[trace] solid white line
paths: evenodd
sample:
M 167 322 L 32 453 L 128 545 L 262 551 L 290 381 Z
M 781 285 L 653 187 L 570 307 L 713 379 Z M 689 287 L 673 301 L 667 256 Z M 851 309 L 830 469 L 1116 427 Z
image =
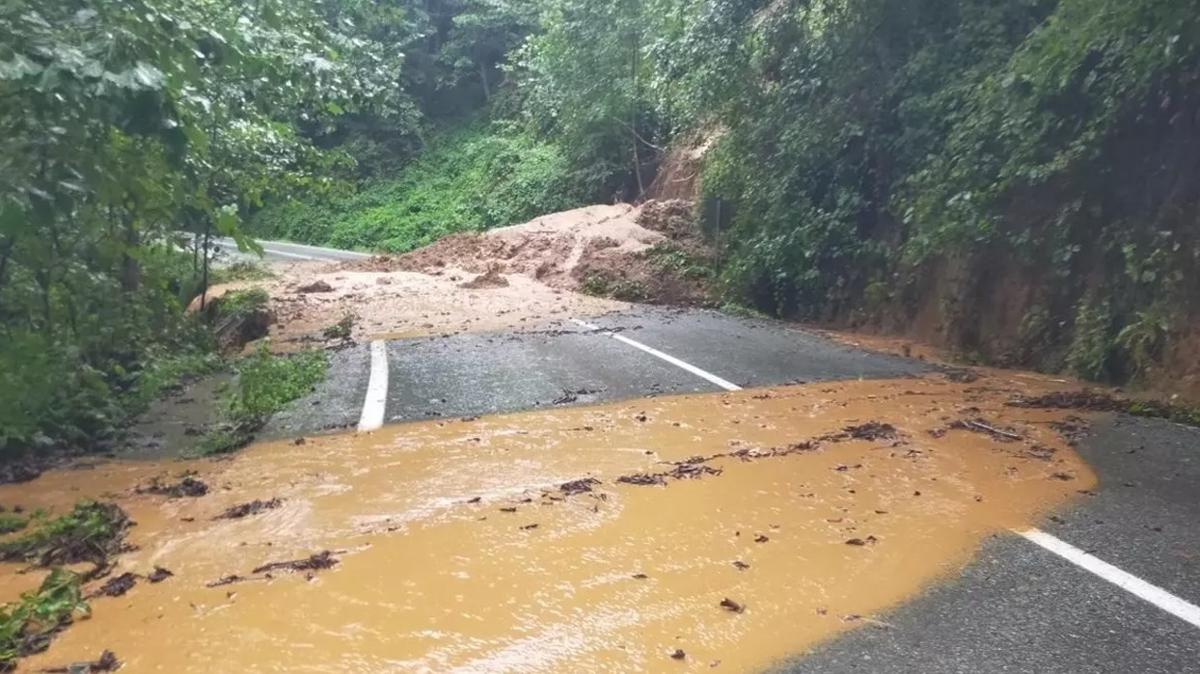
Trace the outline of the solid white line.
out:
M 320 259 L 315 257 L 276 250 L 260 243 L 263 249 L 265 254 L 275 255 L 309 261 L 314 261 Z M 224 241 L 212 241 L 216 245 L 222 247 L 228 250 L 240 251 L 236 243 Z
M 287 242 L 257 241 L 265 253 L 285 257 L 310 261 L 336 261 L 352 259 L 364 259 L 372 257 L 368 254 Z M 235 242 L 227 238 L 213 239 L 214 244 L 231 250 L 240 250 Z M 287 252 L 276 247 L 282 245 L 325 254 L 323 255 L 308 255 L 297 253 Z
M 386 343 L 381 340 L 371 342 L 371 359 L 370 374 L 358 428 L 359 432 L 372 431 L 383 426 L 388 388 L 388 365 Z
M 1200 608 L 1163 589 L 1151 584 L 1049 534 L 1036 529 L 1015 532 L 1043 548 L 1117 586 L 1200 629 Z
M 320 258 L 298 254 L 285 252 L 268 248 L 264 246 L 263 249 L 266 254 L 279 256 L 303 260 L 310 261 L 320 260 L 323 261 L 332 261 L 332 258 Z
M 688 372 L 704 379 L 728 391 L 734 391 L 743 390 L 741 387 L 722 378 L 665 353 L 619 334 L 603 330 L 603 334 L 665 361 Z M 594 331 L 602 331 L 600 327 L 578 319 L 571 319 L 577 324 Z

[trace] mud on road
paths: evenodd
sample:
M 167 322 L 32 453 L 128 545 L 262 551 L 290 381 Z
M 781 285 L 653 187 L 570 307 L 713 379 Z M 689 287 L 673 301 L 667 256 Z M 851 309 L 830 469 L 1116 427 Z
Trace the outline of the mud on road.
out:
M 932 374 L 924 378 L 820 384 L 648 400 L 471 419 L 412 423 L 361 434 L 262 444 L 223 462 L 167 463 L 111 462 L 85 472 L 55 471 L 30 484 L 0 486 L 0 502 L 63 510 L 79 498 L 111 497 L 138 523 L 127 536 L 136 549 L 121 556 L 113 576 L 168 568 L 172 575 L 157 583 L 137 583 L 120 597 L 94 599 L 92 616 L 61 633 L 48 651 L 20 664 L 24 671 L 90 658 L 107 649 L 120 654 L 128 671 L 562 671 L 753 671 L 871 620 L 967 562 L 980 544 L 993 534 L 1024 525 L 1094 486 L 1094 476 L 1051 426 L 1067 412 L 1005 406 L 1007 399 L 1041 393 L 1047 385 L 1025 381 L 960 383 Z M 187 470 L 210 487 L 204 495 L 184 499 L 137 489 Z M 9 600 L 31 581 L 9 565 L 0 576 L 0 595 Z M 981 419 L 1017 440 L 955 425 L 962 419 Z M 665 476 L 647 485 L 620 480 L 637 474 Z M 218 583 L 234 575 L 246 582 Z

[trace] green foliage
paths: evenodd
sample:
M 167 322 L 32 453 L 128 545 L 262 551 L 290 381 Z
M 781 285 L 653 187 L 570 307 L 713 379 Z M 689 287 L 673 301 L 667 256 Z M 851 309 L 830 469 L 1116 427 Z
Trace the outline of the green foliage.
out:
M 1094 296 L 1090 296 L 1080 304 L 1075 318 L 1074 339 L 1067 355 L 1067 365 L 1074 374 L 1087 379 L 1099 380 L 1107 378 L 1110 371 L 1110 362 L 1114 345 L 1110 304 L 1106 301 L 1097 300 Z
M 212 269 L 210 273 L 210 282 L 214 285 L 243 281 L 259 281 L 268 280 L 275 277 L 274 273 L 262 263 L 254 261 L 238 261 L 231 264 L 225 265 Z
M 607 297 L 622 301 L 633 302 L 640 302 L 647 299 L 648 293 L 644 287 L 636 281 L 625 279 L 614 279 L 602 274 L 592 274 L 585 278 L 580 287 L 581 291 L 587 294 L 599 297 Z
M 102 562 L 104 558 L 117 550 L 129 522 L 124 512 L 116 505 L 84 501 L 77 504 L 71 512 L 59 517 L 39 522 L 34 529 L 17 538 L 0 543 L 0 560 L 31 562 L 46 567 L 61 564 L 68 564 L 84 561 Z
M 185 380 L 213 373 L 221 369 L 224 365 L 220 357 L 211 351 L 193 348 L 174 353 L 168 352 L 152 352 L 147 356 L 149 364 L 138 373 L 135 382 L 124 397 L 124 403 L 130 413 L 135 414 L 145 410 L 147 406 L 164 392 L 179 385 Z
M 327 339 L 336 339 L 345 340 L 351 337 L 356 318 L 353 314 L 346 314 L 336 323 L 328 327 L 323 330 L 323 336 Z
M 1116 337 L 1115 342 L 1129 357 L 1135 376 L 1146 374 L 1156 364 L 1167 341 L 1172 320 L 1168 310 L 1161 304 L 1155 304 L 1146 310 L 1137 312 L 1133 320 L 1124 327 Z
M 196 452 L 202 456 L 228 453 L 239 449 L 252 440 L 254 432 L 261 428 L 272 415 L 282 410 L 290 403 L 311 393 L 314 387 L 324 379 L 329 361 L 324 351 L 307 351 L 296 354 L 278 356 L 271 354 L 266 344 L 262 344 L 257 351 L 236 364 L 237 379 L 233 388 L 224 396 L 222 414 L 223 420 L 202 438 Z
M 340 157 L 319 150 L 312 139 L 344 113 L 400 120 L 412 105 L 396 84 L 401 51 L 352 31 L 322 0 L 267 0 L 250 5 L 232 0 L 134 0 L 127 2 L 14 0 L 0 5 L 0 179 L 0 450 L 10 453 L 67 446 L 101 446 L 126 416 L 117 399 L 135 382 L 151 353 L 194 341 L 194 328 L 182 315 L 182 306 L 200 290 L 200 257 L 178 250 L 188 244 L 173 231 L 177 227 L 232 236 L 249 246 L 238 226 L 239 215 L 261 200 L 264 191 L 285 185 L 314 187 L 325 183 Z
M 266 290 L 260 287 L 254 287 L 245 289 L 232 291 L 222 296 L 217 303 L 218 315 L 224 320 L 246 316 L 266 308 L 270 300 L 269 295 Z
M 45 579 L 37 591 L 23 594 L 19 600 L 0 606 L 0 667 L 6 670 L 15 667 L 17 658 L 36 652 L 44 647 L 53 634 L 69 624 L 76 616 L 85 617 L 90 615 L 90 610 L 82 595 L 81 580 L 78 575 L 65 569 L 55 568 Z
M 531 135 L 496 124 L 476 123 L 439 136 L 417 162 L 404 169 L 395 179 L 368 184 L 358 192 L 345 197 L 309 202 L 294 200 L 270 205 L 254 216 L 249 227 L 258 235 L 343 247 L 403 252 L 428 244 L 448 234 L 520 223 L 545 213 L 566 209 L 581 204 L 578 193 L 564 177 L 568 168 L 561 150 L 555 145 L 535 140 Z
M 717 274 L 712 261 L 695 256 L 684 249 L 669 243 L 660 243 L 650 248 L 644 254 L 648 260 L 660 269 L 691 279 L 709 280 Z
M 29 518 L 24 516 L 13 513 L 0 513 L 0 535 L 7 534 L 22 530 L 28 526 Z
M 289 403 L 310 393 L 315 385 L 323 380 L 327 366 L 327 355 L 321 351 L 310 351 L 284 356 L 273 356 L 264 344 L 252 355 L 239 362 L 236 366 L 238 377 L 236 389 L 227 401 L 227 409 L 230 417 L 239 424 L 264 422 L 269 416 L 282 409 Z

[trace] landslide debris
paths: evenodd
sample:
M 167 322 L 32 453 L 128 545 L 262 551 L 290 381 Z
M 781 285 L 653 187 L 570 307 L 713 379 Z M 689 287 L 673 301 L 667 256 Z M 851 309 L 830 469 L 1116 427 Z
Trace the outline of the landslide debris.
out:
M 77 672 L 87 674 L 93 674 L 117 671 L 122 664 L 112 651 L 105 650 L 97 660 L 71 664 L 67 666 L 46 668 L 40 671 L 50 674 L 72 674 Z
M 90 561 L 99 568 L 106 567 L 110 557 L 123 551 L 125 534 L 132 523 L 124 511 L 116 504 L 85 501 L 77 504 L 69 514 L 45 522 L 26 534 L 0 544 L 0 561 L 30 563 L 43 567 L 58 566 Z
M 579 291 L 620 300 L 682 305 L 704 305 L 710 303 L 709 285 L 713 276 L 714 254 L 701 233 L 692 201 L 676 200 L 650 201 L 637 207 L 626 204 L 591 206 L 543 216 L 527 223 L 483 232 L 452 235 L 421 249 L 395 257 L 376 257 L 368 260 L 344 263 L 341 268 L 348 271 L 412 271 L 438 275 L 455 269 L 479 275 L 458 286 L 467 289 L 504 287 L 510 283 L 503 275 L 524 275 L 561 290 Z
M 184 475 L 177 482 L 165 484 L 158 478 L 153 478 L 149 486 L 137 488 L 135 493 L 167 496 L 169 498 L 197 498 L 206 495 L 209 490 L 208 485 L 201 480 L 190 475 Z
M 283 503 L 282 499 L 276 497 L 268 500 L 261 500 L 257 499 L 252 501 L 235 505 L 228 508 L 218 515 L 213 518 L 214 520 L 229 519 L 239 519 L 265 511 L 279 508 Z
M 286 571 L 293 572 L 323 570 L 331 568 L 339 562 L 330 551 L 326 550 L 301 559 L 267 563 L 252 570 L 251 574 L 264 574 L 276 571 Z

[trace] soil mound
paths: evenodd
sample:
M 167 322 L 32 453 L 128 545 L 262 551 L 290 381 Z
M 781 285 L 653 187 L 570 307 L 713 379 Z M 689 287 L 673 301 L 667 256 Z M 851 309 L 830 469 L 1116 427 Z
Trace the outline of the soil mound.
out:
M 678 200 L 650 201 L 638 207 L 627 204 L 595 205 L 543 216 L 527 223 L 478 233 L 452 235 L 422 249 L 392 258 L 380 257 L 343 264 L 343 270 L 385 272 L 405 271 L 435 274 L 460 269 L 480 276 L 459 286 L 468 289 L 502 287 L 509 283 L 505 275 L 524 275 L 560 290 L 578 291 L 632 301 L 680 304 L 702 304 L 707 302 L 707 283 L 712 257 L 699 232 L 691 201 Z

